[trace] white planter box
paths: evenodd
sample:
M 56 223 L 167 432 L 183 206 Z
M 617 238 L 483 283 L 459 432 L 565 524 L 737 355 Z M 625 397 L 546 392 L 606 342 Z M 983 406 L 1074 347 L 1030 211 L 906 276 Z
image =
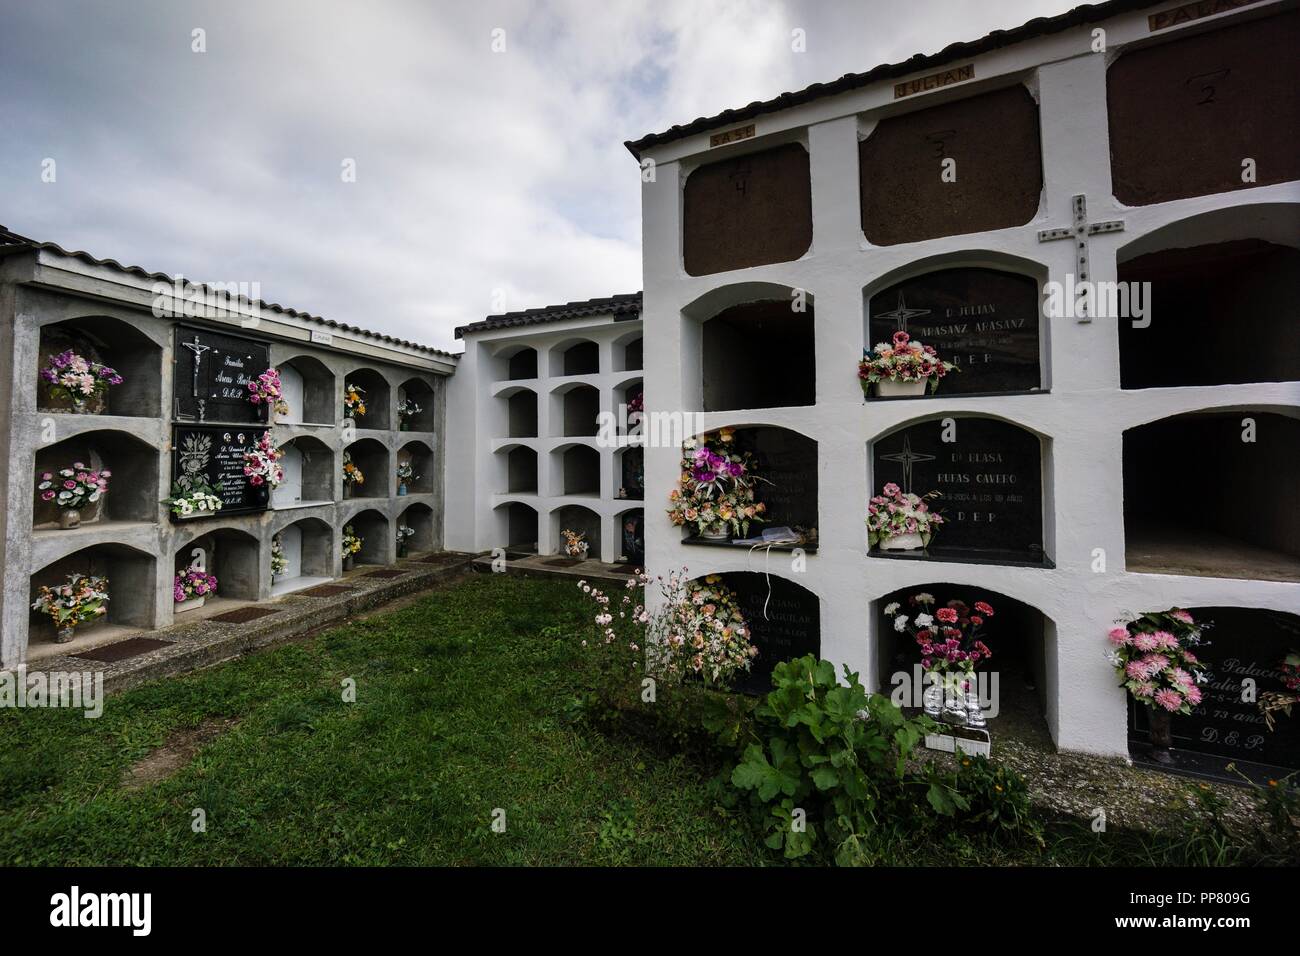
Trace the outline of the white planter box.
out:
M 991 752 L 991 736 L 987 731 L 971 728 L 966 728 L 967 733 L 982 735 L 982 739 L 975 739 L 947 734 L 927 734 L 925 738 L 925 746 L 929 749 L 950 753 L 962 753 L 973 756 L 989 757 Z
M 912 382 L 901 382 L 889 380 L 883 380 L 875 384 L 877 397 L 923 396 L 926 392 L 928 385 L 928 380 Z
M 896 536 L 882 540 L 879 544 L 880 550 L 913 550 L 922 548 L 924 544 L 922 537 L 919 533 L 911 533 Z
M 178 613 L 199 608 L 203 606 L 206 599 L 206 595 L 193 597 L 181 602 L 175 603 L 174 608 L 174 613 Z

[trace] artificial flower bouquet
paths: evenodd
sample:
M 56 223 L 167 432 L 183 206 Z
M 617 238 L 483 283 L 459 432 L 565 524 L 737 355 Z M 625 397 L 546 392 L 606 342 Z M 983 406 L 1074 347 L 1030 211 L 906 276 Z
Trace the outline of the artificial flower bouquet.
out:
M 208 596 L 216 593 L 218 582 L 215 576 L 201 569 L 191 566 L 176 574 L 174 578 L 174 602 L 178 604 Z
M 351 383 L 345 383 L 344 406 L 345 416 L 353 419 L 365 416 L 366 408 L 363 397 L 365 393 L 362 388 Z
M 74 462 L 70 468 L 64 468 L 54 472 L 42 472 L 37 488 L 43 501 L 52 502 L 61 509 L 77 509 L 98 502 L 108 491 L 108 479 L 113 476 L 109 469 L 90 469 L 83 462 Z
M 363 539 L 355 533 L 353 527 L 349 524 L 344 527 L 342 537 L 342 555 L 345 559 L 349 558 L 357 553 L 361 550 Z
M 1204 700 L 1200 685 L 1208 681 L 1208 673 L 1192 649 L 1203 643 L 1202 632 L 1210 624 L 1196 622 L 1187 610 L 1172 607 L 1169 611 L 1147 613 L 1127 622 L 1121 621 L 1108 632 L 1111 649 L 1106 658 L 1115 667 L 1121 683 L 1137 703 L 1168 714 L 1188 714 Z
M 172 495 L 163 502 L 177 519 L 185 519 L 210 515 L 222 510 L 223 504 L 215 489 L 205 483 L 191 485 L 187 488 L 183 488 L 178 484 L 173 484 Z
M 275 414 L 285 415 L 289 413 L 289 407 L 283 396 L 283 389 L 278 369 L 271 367 L 262 373 L 248 385 L 249 401 L 254 405 L 267 404 Z
M 415 535 L 415 529 L 405 525 L 398 525 L 396 532 L 396 541 L 397 553 L 400 558 L 406 556 L 409 539 Z
M 275 447 L 270 430 L 262 433 L 257 442 L 244 452 L 244 474 L 249 477 L 250 484 L 256 487 L 266 484 L 272 491 L 284 481 L 284 469 L 279 463 L 285 453 Z
M 419 476 L 414 473 L 413 466 L 410 461 L 402 461 L 397 465 L 396 475 L 400 484 L 404 485 L 415 481 Z
M 342 475 L 345 486 L 358 485 L 364 484 L 365 477 L 362 471 L 353 461 L 349 452 L 345 451 L 343 456 Z
M 936 528 L 944 523 L 942 516 L 929 508 L 928 500 L 937 497 L 938 493 L 932 492 L 922 496 L 902 491 L 897 484 L 890 482 L 885 485 L 881 494 L 870 499 L 866 521 L 870 547 L 878 546 L 883 550 L 908 550 L 928 546 Z
M 288 569 L 288 559 L 286 554 L 285 554 L 280 534 L 277 534 L 272 537 L 271 549 L 271 570 L 273 579 L 284 574 Z
M 941 673 L 956 672 L 971 674 L 980 662 L 990 658 L 992 653 L 980 636 L 986 621 L 996 613 L 991 605 L 981 599 L 970 606 L 958 599 L 951 600 L 941 607 L 936 607 L 936 597 L 926 592 L 920 592 L 908 598 L 908 613 L 902 613 L 901 602 L 892 602 L 883 609 L 886 617 L 891 618 L 895 631 L 910 634 L 919 648 L 924 671 Z
M 1300 653 L 1291 649 L 1278 666 L 1285 688 L 1284 692 L 1271 691 L 1260 694 L 1258 706 L 1270 731 L 1274 729 L 1275 719 L 1274 714 L 1279 711 L 1290 718 L 1293 705 L 1300 703 Z
M 40 371 L 40 378 L 49 384 L 50 397 L 69 400 L 76 411 L 84 410 L 89 402 L 112 386 L 122 383 L 123 377 L 113 369 L 100 363 L 90 361 L 71 349 L 50 357 L 48 365 Z
M 41 586 L 32 609 L 51 618 L 59 635 L 59 642 L 63 643 L 72 639 L 72 631 L 75 627 L 93 622 L 107 614 L 106 604 L 109 600 L 107 577 L 70 574 L 65 584 L 50 586 Z
M 756 499 L 756 487 L 761 478 L 756 473 L 752 453 L 736 450 L 734 430 L 724 429 L 684 441 L 679 486 L 670 493 L 671 506 L 666 512 L 674 525 L 689 527 L 703 537 L 725 538 L 733 534 L 748 536 L 750 523 L 765 521 L 766 505 Z
M 873 384 L 877 386 L 877 395 L 904 394 L 923 394 L 927 386 L 932 394 L 938 387 L 939 381 L 950 372 L 959 369 L 953 364 L 941 360 L 933 347 L 911 340 L 909 333 L 901 330 L 894 333 L 891 343 L 877 343 L 871 351 L 865 351 L 859 366 L 859 379 L 865 394 Z
M 575 558 L 586 558 L 589 548 L 585 532 L 577 532 L 566 528 L 560 533 L 564 539 L 564 552 L 567 556 Z
M 399 401 L 397 408 L 399 417 L 400 427 L 403 430 L 407 430 L 411 420 L 422 411 L 422 407 L 413 400 L 409 398 L 404 398 Z

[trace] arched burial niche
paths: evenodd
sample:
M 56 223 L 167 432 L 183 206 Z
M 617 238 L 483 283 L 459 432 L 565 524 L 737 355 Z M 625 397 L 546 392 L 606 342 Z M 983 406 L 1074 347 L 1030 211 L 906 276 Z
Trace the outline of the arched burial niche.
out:
M 550 352 L 550 375 L 554 377 L 595 374 L 600 371 L 599 347 L 596 342 L 585 339 L 575 339 L 564 341 L 553 346 Z
M 1300 302 L 1300 249 L 1256 239 L 1243 239 L 1149 252 L 1119 263 L 1119 282 L 1132 291 L 1135 283 L 1150 283 L 1149 292 L 1142 295 L 1149 314 L 1135 327 L 1135 320 L 1121 317 L 1118 322 L 1121 387 L 1128 389 L 1181 386 L 1202 386 L 1300 380 L 1300 336 L 1296 330 L 1296 312 Z
M 388 383 L 385 377 L 375 370 L 361 367 L 350 372 L 345 376 L 345 390 L 349 387 L 355 387 L 362 390 L 360 396 L 365 408 L 365 415 L 354 414 L 350 416 L 358 429 L 374 429 L 385 430 L 396 426 L 390 419 L 390 392 Z
M 941 379 L 935 394 L 941 396 L 1037 391 L 1045 386 L 1042 361 L 1040 291 L 1039 279 L 1025 273 L 984 266 L 960 266 L 929 271 L 867 291 L 864 349 L 871 350 L 881 343 L 891 344 L 895 333 L 902 330 L 924 345 L 933 346 L 941 360 L 955 364 L 958 369 Z
M 1151 760 L 1149 729 L 1150 710 L 1127 695 L 1129 750 L 1136 763 L 1240 782 L 1240 778 L 1225 769 L 1228 763 L 1262 785 L 1300 770 L 1300 713 L 1276 713 L 1271 731 L 1258 702 L 1263 694 L 1287 692 L 1282 667 L 1286 656 L 1300 649 L 1300 615 L 1280 611 L 1239 607 L 1196 607 L 1187 609 L 1196 623 L 1213 625 L 1203 632 L 1203 642 L 1194 649 L 1198 659 L 1209 671 L 1209 682 L 1199 685 L 1203 701 L 1188 714 L 1172 716 L 1172 765 L 1157 764 Z M 1248 680 L 1253 682 L 1254 696 L 1242 694 Z
M 435 430 L 436 416 L 434 405 L 435 395 L 433 387 L 423 379 L 411 378 L 399 387 L 399 426 L 402 431 L 431 432 Z
M 507 438 L 538 438 L 538 397 L 536 392 L 530 389 L 521 387 L 508 394 L 500 397 L 506 402 L 506 412 Z
M 746 542 L 760 537 L 767 531 L 787 528 L 805 536 L 801 547 L 811 553 L 817 550 L 818 525 L 818 470 L 816 441 L 792 430 L 774 426 L 754 425 L 725 430 L 732 435 L 730 442 L 719 442 L 720 432 L 710 432 L 706 437 L 712 447 L 725 449 L 729 454 L 748 455 L 755 482 L 755 502 L 764 504 L 764 522 L 749 525 L 749 538 L 740 541 L 707 539 L 695 535 L 695 527 L 687 525 L 684 543 L 716 546 L 751 547 Z M 788 550 L 790 544 L 776 546 Z
M 124 432 L 107 430 L 82 433 L 38 450 L 35 459 L 33 529 L 57 528 L 61 511 L 52 500 L 45 500 L 39 486 L 47 473 L 52 476 L 53 492 L 58 490 L 59 471 L 72 468 L 78 461 L 93 471 L 109 470 L 107 493 L 98 501 L 79 508 L 82 523 L 101 521 L 156 521 L 159 514 L 158 449 Z
M 38 358 L 38 369 L 48 368 L 51 358 L 70 349 L 83 358 L 113 368 L 122 378 L 121 384 L 109 386 L 106 393 L 97 400 L 87 403 L 87 410 L 103 414 L 156 418 L 162 411 L 161 387 L 162 349 L 142 332 L 125 322 L 104 316 L 89 316 L 47 325 L 41 328 Z M 34 385 L 37 391 L 37 408 L 50 411 L 70 411 L 74 405 L 67 397 L 55 397 L 48 382 L 38 378 Z
M 617 515 L 616 547 L 619 551 L 616 563 L 625 563 L 637 567 L 643 567 L 645 562 L 645 535 L 644 510 L 638 507 L 629 509 Z
M 615 363 L 615 371 L 637 371 L 643 369 L 643 341 L 640 332 L 616 340 L 614 349 Z
M 289 408 L 288 413 L 278 417 L 278 421 L 289 423 L 332 425 L 337 421 L 338 410 L 335 404 L 335 379 L 333 373 L 319 360 L 310 356 L 297 356 L 279 363 L 277 367 L 280 373 L 284 399 Z
M 537 349 L 527 346 L 517 345 L 504 348 L 494 356 L 494 377 L 498 380 L 519 381 L 539 378 L 539 361 Z
M 944 518 L 927 547 L 917 550 L 870 550 L 871 556 L 911 560 L 933 560 L 1052 567 L 1044 531 L 1044 490 L 1049 469 L 1045 468 L 1045 440 L 1037 434 L 1000 419 L 966 416 L 923 419 L 877 438 L 870 447 L 871 471 L 869 490 L 873 496 L 881 496 L 888 483 L 920 496 L 938 492 L 927 504 Z
M 776 664 L 810 654 L 820 657 L 820 601 L 817 595 L 798 584 L 777 575 L 758 572 L 729 572 L 717 576 L 735 594 L 740 612 L 750 632 L 751 643 L 758 649 L 758 656 L 752 660 L 750 670 L 737 677 L 735 689 L 748 694 L 764 694 L 771 689 L 771 674 Z
M 380 442 L 374 438 L 359 439 L 347 447 L 344 454 L 350 458 L 352 464 L 359 469 L 363 478 L 363 482 L 350 484 L 344 481 L 344 496 L 352 498 L 385 498 L 391 495 L 395 482 L 394 472 L 390 469 L 388 449 Z M 342 467 L 346 468 L 346 461 Z
M 277 535 L 287 564 L 285 572 L 272 578 L 272 595 L 278 595 L 299 590 L 330 580 L 333 574 L 333 530 L 325 521 L 314 518 L 306 518 L 285 526 Z
M 412 533 L 407 538 L 408 553 L 422 552 L 434 550 L 434 526 L 432 509 L 428 505 L 416 503 L 405 509 L 398 518 L 398 527 L 410 529 Z
M 1295 507 L 1296 488 L 1300 488 L 1300 420 L 1293 409 L 1284 414 L 1266 410 L 1194 411 L 1129 429 L 1123 436 L 1124 513 L 1127 571 L 1300 582 L 1300 510 Z
M 107 578 L 108 611 L 99 623 L 77 628 L 73 642 L 61 645 L 55 642 L 56 630 L 51 618 L 32 610 L 29 622 L 29 658 L 74 652 L 81 648 L 98 644 L 134 629 L 155 627 L 161 599 L 171 600 L 170 594 L 159 596 L 156 579 L 156 556 L 119 544 L 102 544 L 80 550 L 50 564 L 30 576 L 29 606 L 36 601 L 41 586 L 55 586 L 65 584 L 69 575 L 77 574 Z
M 333 484 L 335 472 L 334 453 L 324 442 L 309 436 L 300 436 L 279 447 L 284 454 L 280 462 L 285 477 L 281 484 L 271 494 L 271 504 L 274 509 L 280 509 L 328 503 L 333 500 Z
M 689 275 L 698 276 L 801 258 L 810 248 L 813 236 L 809 153 L 801 143 L 787 143 L 702 165 L 688 174 L 683 193 L 683 240 L 684 268 Z
M 565 555 L 565 540 L 562 533 L 566 529 L 585 535 L 585 540 L 588 545 L 587 558 L 593 560 L 603 560 L 601 553 L 601 517 L 594 511 L 585 507 L 574 505 L 566 505 L 553 511 L 551 516 L 553 536 L 558 554 Z
M 498 540 L 503 542 L 508 551 L 515 554 L 536 554 L 538 550 L 538 513 L 535 509 L 518 501 L 498 506 L 495 510 L 498 523 Z
M 629 445 L 614 451 L 613 458 L 615 471 L 614 476 L 614 486 L 617 491 L 621 490 L 620 497 L 632 500 L 644 500 L 644 447 L 637 445 Z
M 436 474 L 433 451 L 423 441 L 411 441 L 403 445 L 397 452 L 398 467 L 408 463 L 413 473 L 413 477 L 405 481 L 408 494 L 425 494 L 433 492 Z M 398 478 L 400 494 L 400 485 L 404 479 Z
M 600 453 L 595 449 L 585 445 L 573 445 L 559 453 L 561 457 L 561 480 L 562 494 L 566 496 L 586 496 L 597 497 L 600 493 Z
M 348 523 L 361 539 L 361 550 L 354 555 L 354 563 L 359 564 L 390 564 L 390 555 L 395 547 L 395 539 L 390 540 L 393 534 L 388 519 L 378 510 L 369 509 L 356 513 Z
M 1052 620 L 1028 604 L 987 589 L 945 582 L 932 582 L 909 587 L 881 596 L 873 605 L 877 651 L 877 688 L 903 707 L 921 709 L 925 683 L 924 656 L 915 636 L 917 613 L 933 613 L 957 601 L 966 606 L 965 614 L 975 614 L 983 620 L 977 632 L 967 631 L 966 649 L 973 647 L 972 635 L 986 645 L 992 656 L 976 664 L 976 686 L 991 732 L 1000 739 L 1012 739 L 1040 750 L 1052 746 L 1057 735 L 1056 627 Z M 975 602 L 985 602 L 994 609 L 992 616 L 976 611 Z M 908 629 L 899 632 L 894 623 L 900 615 L 907 617 Z M 934 603 L 916 602 L 917 596 L 934 598 Z
M 582 384 L 568 384 L 558 388 L 551 394 L 552 421 L 559 422 L 560 430 L 557 437 L 583 437 L 596 436 L 599 430 L 600 416 L 600 392 L 594 387 Z
M 246 532 L 230 528 L 222 528 L 203 532 L 177 548 L 174 557 L 174 572 L 180 574 L 200 560 L 207 572 L 217 578 L 215 597 L 207 597 L 205 608 L 220 599 L 258 601 L 262 582 L 260 576 L 262 546 L 257 538 Z
M 514 494 L 536 494 L 538 490 L 538 456 L 537 451 L 526 446 L 516 446 L 506 454 L 506 492 Z

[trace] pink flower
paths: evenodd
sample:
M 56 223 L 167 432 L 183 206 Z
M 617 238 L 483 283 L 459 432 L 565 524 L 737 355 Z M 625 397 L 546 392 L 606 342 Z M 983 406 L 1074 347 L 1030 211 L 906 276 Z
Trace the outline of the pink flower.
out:
M 1138 683 L 1132 688 L 1132 692 L 1135 696 L 1143 698 L 1151 697 L 1155 692 L 1155 688 L 1153 684 L 1144 681 Z
M 1118 626 L 1111 629 L 1108 633 L 1108 638 L 1111 644 L 1117 647 L 1126 645 L 1130 643 L 1130 635 L 1126 627 Z
M 1195 623 L 1191 614 L 1185 610 L 1181 609 L 1175 609 L 1170 612 L 1170 616 L 1189 625 Z
M 1142 651 L 1149 652 L 1154 651 L 1160 646 L 1154 635 L 1149 633 L 1144 632 L 1136 635 L 1133 639 L 1133 643 L 1136 648 Z
M 1171 633 L 1167 631 L 1156 631 L 1153 636 L 1161 649 L 1172 649 L 1177 647 L 1178 643 L 1177 638 Z
M 888 497 L 894 497 L 898 495 L 901 490 L 897 484 L 891 482 L 886 484 L 883 489 L 883 494 Z
M 1179 710 L 1183 704 L 1183 698 L 1177 691 L 1167 688 L 1159 690 L 1155 693 L 1154 698 L 1157 703 L 1166 710 L 1171 712 Z
M 1125 674 L 1131 679 L 1139 681 L 1145 681 L 1150 675 L 1147 667 L 1141 660 L 1131 660 L 1124 666 Z
M 1194 684 L 1186 688 L 1185 692 L 1188 700 L 1194 705 L 1199 705 L 1203 699 L 1201 690 Z

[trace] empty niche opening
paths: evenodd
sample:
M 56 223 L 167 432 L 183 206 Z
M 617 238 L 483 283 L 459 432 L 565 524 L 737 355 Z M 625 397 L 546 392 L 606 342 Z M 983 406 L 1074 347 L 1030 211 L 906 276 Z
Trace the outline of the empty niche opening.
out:
M 579 495 L 596 497 L 600 492 L 600 454 L 596 449 L 583 445 L 573 445 L 562 452 L 562 493 L 567 496 Z
M 552 512 L 554 537 L 557 545 L 557 554 L 565 555 L 565 539 L 561 533 L 567 529 L 583 536 L 588 546 L 586 557 L 592 560 L 603 560 L 601 556 L 601 520 L 599 515 L 591 509 L 576 505 L 567 505 Z
M 615 344 L 614 355 L 618 371 L 635 371 L 643 369 L 643 341 L 641 335 L 633 338 L 619 341 Z
M 506 397 L 508 438 L 538 438 L 538 395 L 530 389 L 521 389 Z
M 731 590 L 758 654 L 752 661 L 749 671 L 738 674 L 734 689 L 749 694 L 766 694 L 771 688 L 771 675 L 776 664 L 811 654 L 820 658 L 820 600 L 813 592 L 774 573 L 748 572 L 728 572 L 718 576 L 722 584 Z
M 990 731 L 1000 739 L 1012 739 L 1041 749 L 1054 747 L 1055 703 L 1057 696 L 1055 684 L 1055 624 L 1034 607 L 989 589 L 944 582 L 932 582 L 900 589 L 874 601 L 877 673 L 877 686 L 884 694 L 901 695 L 903 708 L 922 708 L 925 682 L 922 648 L 915 638 L 915 617 L 955 603 L 959 613 L 979 615 L 983 621 L 975 635 L 992 654 L 975 665 L 976 690 Z M 995 610 L 992 616 L 980 615 L 975 602 L 985 602 Z M 897 631 L 894 623 L 901 615 L 908 619 L 908 630 Z M 933 597 L 934 604 L 920 604 L 913 600 L 918 594 Z M 884 612 L 896 604 L 897 608 L 891 615 Z
M 107 613 L 96 622 L 77 626 L 72 644 L 56 644 L 56 628 L 50 616 L 31 611 L 29 622 L 29 652 L 39 649 L 49 651 L 56 647 L 63 653 L 99 643 L 133 629 L 154 627 L 156 620 L 158 595 L 155 556 L 120 544 L 102 544 L 80 550 L 55 561 L 30 576 L 29 606 L 36 601 L 41 586 L 54 587 L 68 583 L 68 577 L 75 574 L 107 578 Z
M 420 504 L 413 504 L 402 512 L 398 519 L 399 529 L 406 528 L 411 532 L 406 538 L 408 552 L 421 552 L 434 550 L 434 525 L 432 509 L 428 505 Z
M 551 349 L 551 376 L 564 376 L 595 374 L 599 372 L 599 349 L 597 343 L 586 339 L 558 344 Z
M 399 387 L 399 428 L 404 431 L 431 432 L 435 430 L 435 393 L 433 387 L 423 379 L 410 379 Z
M 394 426 L 390 421 L 390 391 L 388 383 L 384 376 L 375 370 L 367 368 L 359 368 L 347 374 L 345 381 L 345 390 L 360 390 L 359 397 L 365 409 L 365 414 L 354 413 L 350 415 L 358 429 L 376 429 L 385 430 Z M 345 407 L 344 414 L 348 413 Z
M 284 480 L 272 493 L 272 508 L 285 508 L 328 503 L 333 500 L 334 456 L 330 448 L 321 441 L 309 436 L 300 436 L 279 447 L 284 454 L 280 463 L 284 473 Z
M 704 411 L 715 411 L 812 405 L 816 400 L 816 373 L 813 304 L 805 300 L 805 311 L 795 311 L 791 299 L 745 303 L 729 307 L 702 324 L 702 390 Z
M 538 353 L 536 349 L 524 346 L 520 346 L 505 353 L 502 357 L 505 363 L 505 379 L 510 380 L 527 380 L 539 378 L 539 370 Z
M 297 356 L 282 362 L 278 365 L 283 389 L 283 396 L 288 407 L 288 413 L 278 417 L 278 421 L 289 423 L 332 425 L 336 422 L 337 409 L 335 405 L 335 379 L 333 373 L 319 360 L 309 356 Z
M 597 388 L 587 385 L 571 385 L 557 390 L 553 395 L 553 401 L 558 404 L 559 418 L 561 429 L 560 435 L 566 437 L 589 437 L 598 435 L 600 415 L 600 394 Z
M 520 446 L 510 450 L 507 456 L 507 492 L 517 494 L 536 494 L 538 490 L 538 456 L 535 450 L 524 446 Z
M 1300 419 L 1260 409 L 1228 412 L 1192 412 L 1132 428 L 1123 437 L 1124 515 L 1128 571 L 1300 582 L 1300 510 L 1294 506 L 1295 489 L 1300 487 Z M 1188 461 L 1194 455 L 1195 467 L 1171 467 L 1171 463 Z
M 1147 253 L 1119 264 L 1120 288 L 1134 289 L 1133 283 L 1151 283 L 1145 303 L 1151 322 L 1137 329 L 1133 321 L 1122 319 L 1117 323 L 1120 351 L 1121 387 L 1128 389 L 1291 381 L 1300 379 L 1300 335 L 1296 334 L 1296 308 L 1300 301 L 1300 250 L 1260 240 L 1236 240 Z
M 280 593 L 288 584 L 290 590 L 295 583 L 303 584 L 331 577 L 333 572 L 332 548 L 333 534 L 330 525 L 320 519 L 306 518 L 289 524 L 277 534 L 286 563 L 286 570 L 273 578 L 273 593 Z
M 206 598 L 205 606 L 219 599 L 247 600 L 254 601 L 259 598 L 260 580 L 260 545 L 258 539 L 247 533 L 231 529 L 218 529 L 200 534 L 177 550 L 174 557 L 174 568 L 177 575 L 192 567 L 201 567 L 218 580 L 215 595 Z
M 49 367 L 53 358 L 70 350 L 89 362 L 107 366 L 120 374 L 122 381 L 84 403 L 86 411 L 99 414 L 157 418 L 162 411 L 161 388 L 162 349 L 144 334 L 126 322 L 103 316 L 94 316 L 72 319 L 41 327 L 37 368 L 43 370 Z M 38 409 L 50 411 L 70 411 L 75 405 L 67 396 L 53 394 L 51 383 L 39 377 L 35 383 Z
M 362 481 L 349 484 L 345 479 L 344 486 L 344 495 L 351 498 L 374 497 L 387 498 L 390 494 L 390 487 L 394 480 L 388 464 L 389 458 L 387 448 L 380 442 L 374 439 L 361 439 L 348 446 L 345 453 L 354 467 L 360 470 Z
M 534 508 L 521 503 L 516 502 L 500 506 L 496 509 L 501 525 L 501 532 L 504 536 L 506 548 L 510 551 L 533 554 L 538 553 L 538 513 Z
M 98 501 L 79 507 L 82 523 L 105 521 L 156 521 L 158 516 L 160 496 L 158 492 L 158 450 L 125 432 L 93 430 L 37 450 L 34 483 L 36 487 L 33 511 L 33 529 L 56 529 L 62 509 L 57 506 L 57 492 L 66 480 L 76 481 L 78 475 L 107 471 L 107 490 Z M 73 470 L 71 479 L 60 475 L 62 470 Z M 43 490 L 38 486 L 48 481 L 52 487 Z M 79 462 L 85 469 L 74 468 Z
M 355 533 L 361 540 L 361 548 L 354 556 L 354 563 L 359 564 L 389 564 L 389 520 L 380 512 L 373 509 L 367 509 L 353 516 L 349 523 Z
M 408 479 L 398 478 L 400 495 L 401 484 L 405 483 L 408 494 L 430 494 L 434 488 L 435 468 L 433 452 L 423 441 L 411 441 L 401 447 L 397 454 L 398 466 L 409 465 L 413 475 Z

